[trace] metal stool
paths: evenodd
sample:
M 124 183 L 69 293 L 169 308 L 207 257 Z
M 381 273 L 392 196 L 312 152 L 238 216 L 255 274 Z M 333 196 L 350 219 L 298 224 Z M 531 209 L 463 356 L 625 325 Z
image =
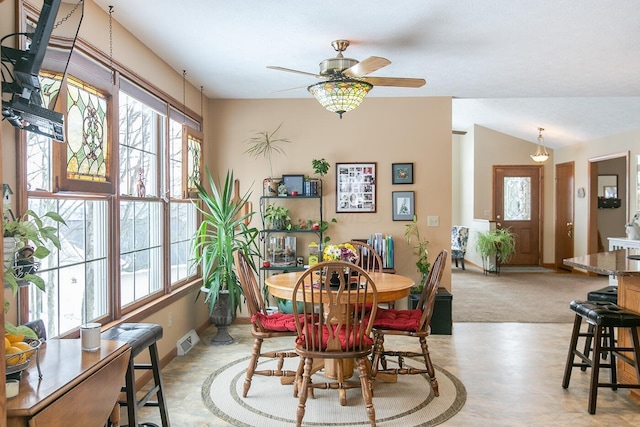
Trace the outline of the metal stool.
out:
M 623 309 L 612 303 L 599 301 L 571 301 L 570 308 L 576 313 L 562 385 L 566 389 L 569 385 L 571 372 L 573 367 L 592 367 L 591 373 L 588 409 L 589 414 L 595 414 L 596 408 L 597 390 L 600 386 L 614 389 L 625 388 L 640 389 L 640 384 L 621 384 L 617 382 L 616 365 L 616 357 L 635 367 L 637 381 L 640 382 L 640 342 L 637 329 L 640 325 L 640 315 Z M 583 318 L 594 327 L 592 336 L 593 340 L 593 355 L 591 359 L 577 349 L 578 337 L 588 337 L 589 333 L 580 333 L 580 327 Z M 632 347 L 617 347 L 613 339 L 613 331 L 614 327 L 628 329 L 630 334 Z M 599 383 L 599 367 L 607 367 L 611 369 L 611 383 Z M 600 363 L 602 353 L 608 353 L 610 357 L 610 362 L 606 364 Z M 619 352 L 632 352 L 634 356 L 633 360 Z M 575 356 L 582 360 L 579 364 L 574 362 Z
M 163 330 L 160 325 L 144 323 L 125 323 L 101 333 L 103 339 L 127 342 L 131 348 L 131 355 L 125 378 L 125 386 L 120 390 L 126 394 L 126 401 L 119 401 L 119 406 L 127 406 L 128 422 L 128 427 L 149 426 L 155 426 L 155 423 L 138 423 L 138 410 L 145 406 L 152 406 L 159 407 L 161 419 L 163 427 L 170 427 L 163 391 L 162 380 L 156 342 L 163 337 Z M 135 383 L 135 369 L 144 370 L 151 370 L 153 374 L 154 385 L 141 399 L 137 399 Z M 147 364 L 134 363 L 134 358 L 145 349 L 148 349 L 151 363 Z M 157 397 L 157 401 L 148 401 L 154 393 Z

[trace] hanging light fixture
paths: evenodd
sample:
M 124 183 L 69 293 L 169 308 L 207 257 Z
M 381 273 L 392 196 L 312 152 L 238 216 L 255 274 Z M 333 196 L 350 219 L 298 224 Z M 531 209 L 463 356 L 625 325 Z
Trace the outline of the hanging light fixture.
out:
M 366 82 L 354 79 L 345 78 L 341 79 L 331 80 L 317 83 L 308 87 L 308 91 L 314 96 L 323 107 L 329 111 L 337 113 L 342 119 L 342 114 L 358 107 L 368 93 L 374 86 Z
M 542 128 L 538 128 L 539 132 L 537 149 L 535 154 L 531 155 L 530 156 L 534 162 L 541 163 L 545 162 L 549 157 L 549 155 L 544 144 L 544 139 L 542 136 L 542 132 L 546 129 Z

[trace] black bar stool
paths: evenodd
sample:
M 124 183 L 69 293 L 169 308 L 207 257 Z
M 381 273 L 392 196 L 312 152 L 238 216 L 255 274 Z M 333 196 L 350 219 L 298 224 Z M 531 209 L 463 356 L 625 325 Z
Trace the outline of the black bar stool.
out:
M 607 286 L 607 287 L 592 291 L 587 294 L 587 301 L 602 301 L 617 304 L 618 300 L 618 286 Z M 586 335 L 584 350 L 584 354 L 588 357 L 590 352 L 594 329 L 594 325 L 590 324 L 589 323 L 587 333 L 591 335 Z M 586 372 L 586 366 L 582 366 L 581 370 Z M 612 340 L 615 339 L 613 335 L 607 337 Z M 606 354 L 604 354 L 602 358 L 606 359 Z
M 101 333 L 102 339 L 128 342 L 131 347 L 131 355 L 125 378 L 125 386 L 120 390 L 126 394 L 126 401 L 118 402 L 120 406 L 127 406 L 128 422 L 128 427 L 149 426 L 156 426 L 151 423 L 138 423 L 138 410 L 145 406 L 152 406 L 159 407 L 160 414 L 163 427 L 170 427 L 163 391 L 162 379 L 160 369 L 160 364 L 156 343 L 163 337 L 163 330 L 160 325 L 144 323 L 125 323 Z M 135 369 L 144 370 L 152 370 L 154 386 L 138 401 L 135 384 Z M 150 364 L 134 363 L 134 358 L 145 349 L 149 349 Z M 148 401 L 154 393 L 156 395 L 157 401 Z
M 569 308 L 576 313 L 563 379 L 562 387 L 566 389 L 569 385 L 572 367 L 591 367 L 591 371 L 588 412 L 595 415 L 598 387 L 605 387 L 614 389 L 625 388 L 640 389 L 640 384 L 619 384 L 617 380 L 616 367 L 616 357 L 635 367 L 637 381 L 640 383 L 640 341 L 637 329 L 640 325 L 640 315 L 623 309 L 612 303 L 601 301 L 572 301 Z M 592 336 L 593 340 L 593 355 L 591 359 L 577 348 L 578 337 L 588 337 L 589 333 L 580 333 L 581 322 L 583 318 L 594 327 Z M 630 334 L 632 347 L 617 347 L 613 338 L 613 328 L 627 329 Z M 599 383 L 599 367 L 607 367 L 611 369 L 611 383 Z M 610 357 L 610 362 L 606 364 L 601 363 L 601 357 L 602 353 L 608 353 Z M 632 359 L 620 353 L 624 351 L 630 352 L 634 355 Z M 578 364 L 574 361 L 576 356 L 582 360 Z

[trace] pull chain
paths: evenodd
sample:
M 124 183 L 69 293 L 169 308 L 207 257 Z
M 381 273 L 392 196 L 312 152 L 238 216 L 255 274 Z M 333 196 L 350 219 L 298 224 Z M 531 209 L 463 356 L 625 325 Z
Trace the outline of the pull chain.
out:
M 81 4 L 82 4 L 84 0 L 79 0 L 79 1 L 69 13 L 54 25 L 53 30 L 54 30 L 59 27 L 59 26 L 70 18 Z
M 110 5 L 109 8 L 109 59 L 110 63 L 109 66 L 112 76 L 112 81 L 113 79 L 114 74 L 113 65 L 113 36 L 112 21 L 113 6 Z
M 186 70 L 183 70 L 183 124 L 187 123 L 186 122 L 186 74 L 187 74 Z

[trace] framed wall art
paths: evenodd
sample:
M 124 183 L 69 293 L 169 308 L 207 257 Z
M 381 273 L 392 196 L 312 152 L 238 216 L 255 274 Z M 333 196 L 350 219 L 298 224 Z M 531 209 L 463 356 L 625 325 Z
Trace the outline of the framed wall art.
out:
M 282 184 L 286 187 L 286 191 L 288 196 L 298 195 L 300 196 L 304 195 L 304 175 L 282 175 Z
M 393 218 L 394 221 L 409 221 L 413 220 L 414 212 L 415 214 L 414 203 L 414 194 L 413 190 L 408 192 L 392 192 L 392 196 Z
M 414 180 L 413 173 L 413 163 L 392 163 L 392 184 L 413 184 Z
M 376 213 L 376 162 L 372 163 L 336 163 L 336 213 L 350 212 L 371 213 Z

